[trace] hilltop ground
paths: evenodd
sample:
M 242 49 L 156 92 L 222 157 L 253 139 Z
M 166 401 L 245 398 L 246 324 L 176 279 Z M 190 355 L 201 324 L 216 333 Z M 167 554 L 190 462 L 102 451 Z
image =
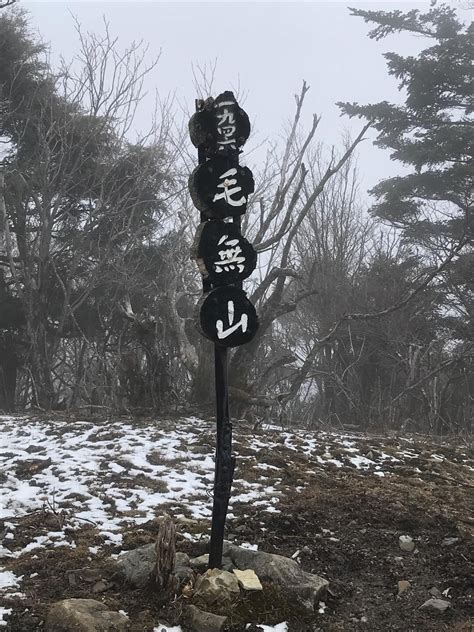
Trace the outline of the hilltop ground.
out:
M 237 543 L 296 558 L 304 569 L 322 576 L 330 581 L 330 589 L 317 614 L 307 617 L 275 599 L 270 592 L 254 594 L 229 613 L 231 631 L 262 629 L 245 625 L 250 622 L 275 625 L 286 621 L 286 625 L 266 629 L 297 631 L 396 631 L 405 632 L 472 631 L 473 560 L 474 509 L 474 460 L 466 442 L 436 442 L 427 438 L 291 431 L 267 425 L 257 430 L 238 422 L 233 425 L 237 470 L 227 529 L 228 538 Z M 134 590 L 109 581 L 110 556 L 155 540 L 158 517 L 166 510 L 178 523 L 177 549 L 195 556 L 205 552 L 210 523 L 214 434 L 212 421 L 195 418 L 145 420 L 0 416 L 0 480 L 2 487 L 0 510 L 0 629 L 15 632 L 40 632 L 50 603 L 68 597 L 90 597 L 129 614 L 132 632 L 176 630 L 184 597 L 164 605 L 154 589 Z M 419 609 L 432 595 L 450 603 L 445 613 Z M 400 535 L 413 537 L 415 551 L 400 551 Z M 399 594 L 398 581 L 409 581 L 409 588 Z M 71 570 L 89 568 L 88 578 Z

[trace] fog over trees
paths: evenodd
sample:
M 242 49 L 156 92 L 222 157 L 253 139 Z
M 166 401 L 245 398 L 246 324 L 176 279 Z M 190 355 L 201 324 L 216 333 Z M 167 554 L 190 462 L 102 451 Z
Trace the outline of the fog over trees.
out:
M 407 95 L 403 104 L 395 106 L 383 99 L 373 104 L 340 103 L 341 114 L 360 120 L 360 132 L 332 149 L 318 141 L 318 114 L 307 129 L 302 122 L 309 86 L 303 82 L 295 99 L 294 119 L 284 142 L 269 146 L 265 160 L 255 168 L 256 187 L 241 229 L 259 253 L 259 268 L 244 286 L 259 315 L 260 329 L 252 342 L 233 351 L 230 363 L 232 415 L 319 427 L 400 428 L 438 433 L 470 432 L 474 389 L 472 335 L 473 290 L 472 209 L 473 148 L 472 63 L 473 27 L 463 24 L 453 9 L 435 4 L 427 12 L 350 10 L 370 25 L 369 37 L 378 39 L 404 31 L 423 38 L 424 48 L 417 57 L 405 57 L 401 51 L 386 54 L 387 70 Z M 180 108 L 166 101 L 150 117 L 150 129 L 138 142 L 129 140 L 135 112 L 143 94 L 143 79 L 160 59 L 149 61 L 142 44 L 124 48 L 105 27 L 95 36 L 77 32 L 81 44 L 80 63 L 51 67 L 44 42 L 34 33 L 27 13 L 6 1 L 0 4 L 0 206 L 0 410 L 100 408 L 140 413 L 178 409 L 210 410 L 213 405 L 212 346 L 195 328 L 195 307 L 202 292 L 201 277 L 189 254 L 199 217 L 187 191 L 187 179 L 197 159 Z M 374 206 L 366 208 L 358 181 L 357 150 L 369 127 L 376 131 L 378 143 L 405 172 L 382 181 L 373 190 Z

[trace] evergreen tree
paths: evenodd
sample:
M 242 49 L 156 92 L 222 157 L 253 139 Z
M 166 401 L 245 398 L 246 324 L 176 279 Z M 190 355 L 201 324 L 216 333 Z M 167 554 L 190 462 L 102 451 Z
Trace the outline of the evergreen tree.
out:
M 473 91 L 472 68 L 474 30 L 472 25 L 466 26 L 460 23 L 454 10 L 445 6 L 439 6 L 422 15 L 417 9 L 404 13 L 398 10 L 390 12 L 351 9 L 352 14 L 377 25 L 368 36 L 378 40 L 390 34 L 403 31 L 424 36 L 434 43 L 415 57 L 404 57 L 395 53 L 386 53 L 389 74 L 399 79 L 399 88 L 406 90 L 406 102 L 399 106 L 384 101 L 368 105 L 340 103 L 343 112 L 352 117 L 356 116 L 369 120 L 378 132 L 376 145 L 391 150 L 392 159 L 400 161 L 412 171 L 406 175 L 389 178 L 379 183 L 373 190 L 378 201 L 372 210 L 378 217 L 403 229 L 407 238 L 420 241 L 442 235 L 458 240 L 466 240 L 472 225 L 472 170 L 474 135 L 472 115 L 474 102 L 472 98 Z
M 402 162 L 408 173 L 381 181 L 371 192 L 377 198 L 371 212 L 383 221 L 399 229 L 405 244 L 432 270 L 445 262 L 434 284 L 437 308 L 430 300 L 424 302 L 423 316 L 436 336 L 440 367 L 449 365 L 452 375 L 448 373 L 443 379 L 444 396 L 461 364 L 464 372 L 472 362 L 472 317 L 474 305 L 472 290 L 472 211 L 474 131 L 472 114 L 474 110 L 472 68 L 474 27 L 460 22 L 454 9 L 440 4 L 423 13 L 417 10 L 388 12 L 351 9 L 352 14 L 376 26 L 369 32 L 369 37 L 379 40 L 391 34 L 405 32 L 423 37 L 428 44 L 417 56 L 404 56 L 391 52 L 385 54 L 389 74 L 398 80 L 400 89 L 406 96 L 404 103 L 397 105 L 384 101 L 374 104 L 338 103 L 344 114 L 368 120 L 377 131 L 376 146 L 390 150 L 392 159 Z M 438 376 L 437 368 L 430 365 L 429 370 Z M 463 412 L 462 419 L 467 420 L 470 414 Z M 450 416 L 443 412 L 443 422 Z

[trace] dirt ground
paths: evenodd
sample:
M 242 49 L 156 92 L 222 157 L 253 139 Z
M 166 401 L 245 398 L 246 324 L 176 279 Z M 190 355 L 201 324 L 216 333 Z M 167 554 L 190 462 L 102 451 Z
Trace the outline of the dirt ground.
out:
M 286 486 L 277 506 L 281 513 L 267 513 L 254 506 L 239 518 L 239 506 L 233 508 L 234 518 L 228 521 L 227 536 L 235 542 L 253 542 L 262 550 L 298 559 L 303 569 L 321 575 L 331 583 L 325 602 L 314 615 L 305 615 L 270 587 L 262 593 L 251 593 L 227 613 L 229 631 L 260 630 L 255 626 L 245 627 L 249 620 L 270 625 L 286 621 L 290 632 L 328 631 L 473 632 L 473 595 L 474 475 L 473 462 L 466 443 L 438 442 L 415 436 L 410 444 L 415 456 L 408 464 L 392 464 L 384 476 L 358 470 L 348 463 L 341 467 L 319 464 L 305 454 L 289 454 L 284 445 L 266 454 L 263 450 L 258 457 L 278 469 Z M 144 590 L 135 590 L 111 581 L 110 555 L 155 541 L 158 526 L 156 520 L 125 531 L 122 547 L 106 546 L 92 523 L 72 532 L 76 548 L 59 547 L 33 550 L 3 565 L 23 578 L 19 589 L 27 598 L 6 598 L 2 606 L 14 609 L 3 629 L 9 632 L 41 632 L 50 603 L 61 599 L 74 597 L 98 599 L 114 610 L 125 610 L 131 619 L 131 632 L 152 632 L 158 621 L 177 626 L 187 600 L 182 594 L 170 602 L 159 596 L 153 584 Z M 67 529 L 67 522 L 60 511 L 44 509 L 17 520 L 14 546 L 24 546 L 34 536 L 53 530 Z M 396 437 L 362 437 L 358 438 L 361 454 L 382 450 L 388 452 L 401 444 Z M 206 552 L 206 540 L 192 542 L 181 534 L 185 527 L 178 525 L 177 549 L 194 556 Z M 443 613 L 419 609 L 432 595 L 450 602 L 450 607 Z M 185 526 L 186 532 L 209 533 L 208 521 L 188 521 Z M 399 546 L 399 535 L 410 535 L 417 546 L 413 552 L 402 552 Z M 265 438 L 265 431 L 241 430 L 251 447 L 253 436 Z M 70 571 L 84 568 L 91 569 L 86 580 Z M 411 586 L 399 596 L 398 581 L 407 580 Z M 96 556 L 91 556 L 90 546 L 101 546 Z M 97 579 L 104 579 L 102 586 L 98 586 Z

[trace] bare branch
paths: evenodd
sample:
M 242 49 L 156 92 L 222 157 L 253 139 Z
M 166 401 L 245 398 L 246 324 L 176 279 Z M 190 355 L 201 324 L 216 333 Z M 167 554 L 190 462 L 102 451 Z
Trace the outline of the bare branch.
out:
M 275 280 L 280 277 L 284 277 L 285 278 L 290 276 L 295 278 L 299 278 L 299 275 L 293 269 L 289 268 L 273 268 L 268 274 L 252 295 L 251 299 L 254 304 L 262 297 L 263 297 L 266 291 Z
M 452 248 L 450 254 L 430 273 L 426 277 L 424 281 L 410 292 L 404 299 L 385 309 L 374 313 L 357 313 L 347 314 L 341 317 L 335 324 L 327 335 L 317 341 L 317 344 L 322 344 L 330 340 L 344 322 L 360 320 L 370 320 L 383 317 L 395 312 L 403 308 L 410 302 L 432 282 L 449 264 L 461 251 L 462 249 L 470 240 L 469 236 L 465 236 L 456 246 Z

